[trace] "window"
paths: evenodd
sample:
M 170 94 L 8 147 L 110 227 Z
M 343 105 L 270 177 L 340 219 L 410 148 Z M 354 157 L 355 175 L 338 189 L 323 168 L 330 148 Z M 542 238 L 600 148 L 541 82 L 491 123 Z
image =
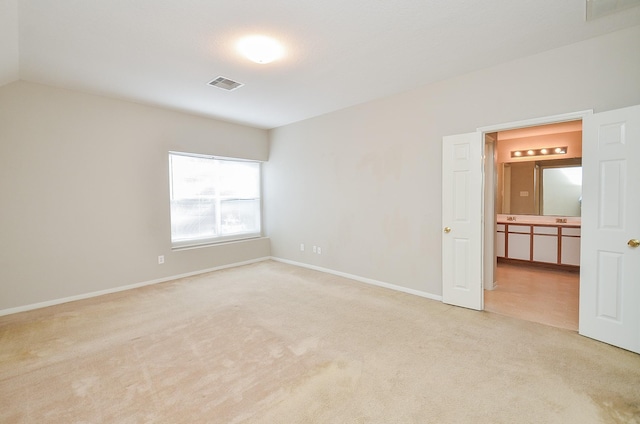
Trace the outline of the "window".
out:
M 223 241 L 243 239 L 261 236 L 260 162 L 225 159 L 175 152 L 169 152 L 170 181 L 171 237 L 173 247 L 182 247 L 216 243 Z

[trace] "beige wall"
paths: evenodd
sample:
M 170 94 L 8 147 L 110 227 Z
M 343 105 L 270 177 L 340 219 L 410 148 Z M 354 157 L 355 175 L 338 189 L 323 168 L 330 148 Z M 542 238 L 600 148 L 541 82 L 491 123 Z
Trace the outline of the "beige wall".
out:
M 268 140 L 266 131 L 117 100 L 18 81 L 0 88 L 0 191 L 2 204 L 0 226 L 0 311 L 168 277 L 267 256 L 270 252 L 268 238 L 204 248 L 171 252 L 170 231 L 167 151 L 174 150 L 262 160 L 268 159 Z M 165 255 L 166 264 L 157 265 L 157 255 Z
M 270 253 L 268 239 L 174 252 L 170 251 L 167 164 L 168 149 L 270 161 L 265 166 L 266 229 L 275 256 L 385 282 L 434 295 L 441 294 L 441 176 L 441 140 L 444 135 L 474 131 L 477 127 L 593 108 L 597 112 L 640 103 L 640 26 L 526 58 L 273 130 L 269 150 L 266 131 L 131 103 L 23 82 L 0 86 L 0 191 L 2 202 L 0 226 L 0 310 L 105 290 L 266 256 Z M 166 265 L 157 266 L 157 255 L 166 255 Z M 321 246 L 323 255 L 312 254 L 311 245 Z M 300 253 L 299 243 L 306 243 L 307 249 Z
M 0 86 L 19 79 L 19 75 L 18 24 L 18 7 L 17 0 L 0 0 Z
M 640 103 L 640 26 L 447 80 L 391 97 L 367 103 L 276 129 L 271 131 L 270 160 L 266 167 L 266 219 L 274 256 L 383 282 L 434 295 L 441 295 L 441 141 L 443 136 L 475 131 L 479 127 L 589 109 L 599 112 Z M 310 245 L 322 246 L 322 255 L 311 253 Z M 299 250 L 300 242 L 308 245 L 304 253 Z
M 535 182 L 535 162 L 530 162 L 521 163 L 520 166 L 512 166 L 510 172 L 510 205 L 509 214 L 537 214 Z

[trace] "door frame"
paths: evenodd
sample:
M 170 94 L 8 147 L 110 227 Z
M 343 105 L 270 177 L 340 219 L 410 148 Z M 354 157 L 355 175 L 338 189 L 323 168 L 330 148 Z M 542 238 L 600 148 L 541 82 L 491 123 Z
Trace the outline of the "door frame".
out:
M 482 133 L 483 147 L 483 152 L 489 151 L 493 152 L 493 148 L 487 150 L 487 134 L 503 131 L 580 120 L 584 120 L 584 118 L 593 114 L 593 109 L 585 110 L 518 121 L 487 126 L 477 128 L 476 131 Z M 496 226 L 495 213 L 492 214 L 491 219 L 487 219 L 490 211 L 494 211 L 494 209 L 485 207 L 483 212 L 483 225 L 482 232 L 483 236 L 482 261 L 484 267 L 482 279 L 484 288 L 495 288 L 495 266 L 489 266 L 495 262 L 495 242 Z M 494 176 L 497 170 L 497 166 L 495 156 L 491 158 L 484 156 L 485 164 L 483 168 L 483 181 L 484 205 L 488 204 L 495 205 L 496 193 L 496 186 L 494 177 L 488 178 L 485 174 L 489 172 Z M 488 180 L 491 184 L 486 184 Z

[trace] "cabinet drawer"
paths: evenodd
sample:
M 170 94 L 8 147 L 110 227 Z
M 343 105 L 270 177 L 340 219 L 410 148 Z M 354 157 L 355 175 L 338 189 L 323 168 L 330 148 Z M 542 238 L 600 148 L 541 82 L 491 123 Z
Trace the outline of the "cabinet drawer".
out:
M 581 234 L 581 228 L 567 227 L 563 227 L 562 230 L 562 234 L 566 236 L 580 236 Z
M 544 227 L 534 226 L 533 230 L 534 234 L 555 235 L 559 234 L 558 233 L 558 227 Z
M 496 227 L 498 232 L 504 232 L 505 230 L 505 224 L 497 224 L 497 226 Z
M 508 228 L 508 232 L 511 233 L 518 233 L 529 234 L 531 230 L 531 227 L 527 225 L 509 225 Z

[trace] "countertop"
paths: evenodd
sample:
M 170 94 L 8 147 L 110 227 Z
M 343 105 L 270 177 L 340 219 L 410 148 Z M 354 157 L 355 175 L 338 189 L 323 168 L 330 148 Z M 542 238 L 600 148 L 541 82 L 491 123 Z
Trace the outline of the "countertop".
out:
M 519 220 L 513 221 L 506 221 L 501 220 L 497 221 L 498 224 L 519 225 L 529 225 L 544 226 L 559 227 L 557 226 L 564 227 L 570 227 L 579 228 L 581 227 L 581 223 L 570 222 L 564 223 L 549 222 L 539 221 L 523 221 Z

